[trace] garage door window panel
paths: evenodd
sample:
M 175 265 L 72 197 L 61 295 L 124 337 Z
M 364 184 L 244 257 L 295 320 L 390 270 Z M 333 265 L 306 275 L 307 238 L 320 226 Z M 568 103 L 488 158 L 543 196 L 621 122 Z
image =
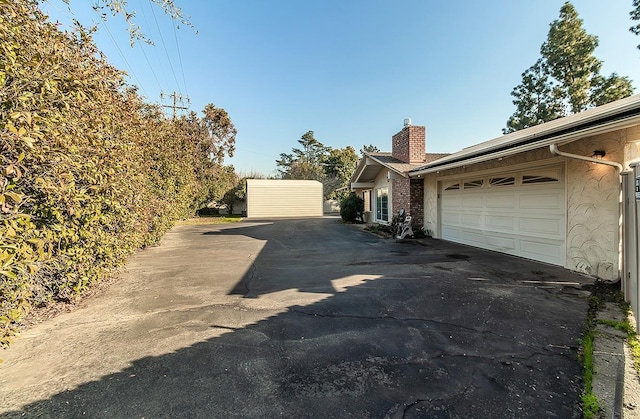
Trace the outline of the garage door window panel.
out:
M 489 179 L 489 183 L 491 187 L 512 186 L 516 185 L 515 184 L 515 177 L 493 177 Z
M 483 184 L 483 179 L 479 179 L 477 180 L 473 180 L 465 181 L 463 186 L 465 190 L 470 189 L 482 188 Z

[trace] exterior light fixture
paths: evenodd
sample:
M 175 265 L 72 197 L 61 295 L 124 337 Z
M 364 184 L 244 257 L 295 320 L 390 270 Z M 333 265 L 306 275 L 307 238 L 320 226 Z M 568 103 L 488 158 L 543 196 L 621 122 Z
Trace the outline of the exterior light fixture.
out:
M 606 155 L 606 152 L 603 150 L 594 150 L 593 155 L 590 157 L 600 160 Z

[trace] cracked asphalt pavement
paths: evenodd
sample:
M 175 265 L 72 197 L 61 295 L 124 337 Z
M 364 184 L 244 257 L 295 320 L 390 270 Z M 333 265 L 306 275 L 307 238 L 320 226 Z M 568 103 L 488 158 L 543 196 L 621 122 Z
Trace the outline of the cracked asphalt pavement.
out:
M 579 402 L 582 382 L 577 350 L 586 319 L 589 292 L 583 288 L 592 280 L 557 267 L 432 239 L 399 241 L 376 237 L 354 226 L 341 224 L 336 216 L 315 219 L 247 221 L 235 224 L 178 226 L 169 232 L 158 247 L 148 248 L 131 257 L 119 281 L 101 293 L 84 301 L 80 308 L 29 328 L 11 348 L 0 353 L 0 417 L 185 418 L 339 417 L 344 418 L 499 418 L 581 417 Z

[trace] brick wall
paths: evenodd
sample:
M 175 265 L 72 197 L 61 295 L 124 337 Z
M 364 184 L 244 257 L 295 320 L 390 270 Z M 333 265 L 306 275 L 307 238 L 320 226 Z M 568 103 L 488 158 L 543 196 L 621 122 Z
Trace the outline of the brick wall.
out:
M 425 145 L 426 135 L 426 130 L 424 126 L 406 126 L 399 132 L 392 137 L 392 156 L 406 163 L 415 164 L 424 163 L 426 149 Z
M 391 200 L 392 205 L 391 207 L 392 215 L 390 212 L 390 222 L 392 218 L 398 215 L 399 210 L 403 208 L 408 214 L 410 210 L 410 179 L 402 179 L 391 179 L 392 186 L 391 187 L 391 191 L 392 195 Z
M 410 208 L 409 213 L 413 219 L 413 226 L 424 226 L 424 182 L 422 178 L 416 179 L 410 179 Z
M 390 220 L 397 215 L 400 209 L 404 208 L 407 213 L 413 217 L 413 226 L 424 225 L 424 184 L 423 179 L 392 179 L 392 214 L 390 214 Z

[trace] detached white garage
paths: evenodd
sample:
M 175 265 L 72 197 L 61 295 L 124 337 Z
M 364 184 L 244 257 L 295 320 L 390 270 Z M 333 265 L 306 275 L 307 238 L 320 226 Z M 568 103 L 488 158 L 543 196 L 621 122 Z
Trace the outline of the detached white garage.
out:
M 566 233 L 565 184 L 563 180 L 562 166 L 542 168 L 449 180 L 442 183 L 442 238 L 448 240 L 558 265 L 564 266 L 566 257 Z
M 314 180 L 284 180 L 262 179 L 247 179 L 247 218 L 287 218 L 310 217 L 323 217 L 323 184 Z

